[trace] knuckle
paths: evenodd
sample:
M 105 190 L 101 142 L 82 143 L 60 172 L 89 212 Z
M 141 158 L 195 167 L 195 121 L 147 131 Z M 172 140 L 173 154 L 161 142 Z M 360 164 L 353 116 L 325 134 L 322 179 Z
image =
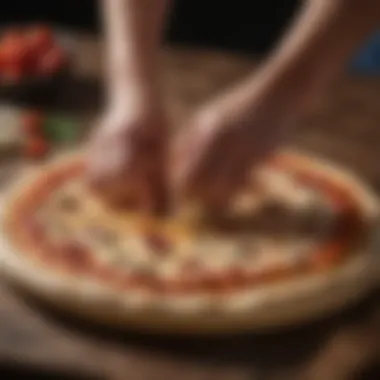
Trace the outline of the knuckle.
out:
M 219 124 L 220 118 L 220 114 L 216 108 L 214 107 L 206 107 L 202 109 L 201 109 L 197 115 L 196 118 L 196 123 L 200 125 L 205 126 L 211 127 Z

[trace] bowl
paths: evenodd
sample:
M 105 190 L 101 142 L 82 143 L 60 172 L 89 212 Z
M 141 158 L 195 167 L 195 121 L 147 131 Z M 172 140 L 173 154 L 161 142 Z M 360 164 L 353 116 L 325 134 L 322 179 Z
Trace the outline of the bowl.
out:
M 42 95 L 50 96 L 53 92 L 57 91 L 69 72 L 69 55 L 68 39 L 63 33 L 45 25 L 35 25 L 16 26 L 10 26 L 4 29 L 0 36 L 0 98 L 10 100 L 21 101 L 39 97 Z M 36 42 L 32 39 L 35 38 Z

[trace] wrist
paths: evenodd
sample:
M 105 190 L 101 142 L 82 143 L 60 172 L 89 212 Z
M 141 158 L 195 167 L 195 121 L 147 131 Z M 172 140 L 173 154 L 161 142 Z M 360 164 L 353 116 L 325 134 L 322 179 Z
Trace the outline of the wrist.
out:
M 159 84 L 158 83 L 158 65 L 159 67 L 158 51 L 155 52 L 151 51 L 143 53 L 139 53 L 131 51 L 125 51 L 123 55 L 120 51 L 120 56 L 115 58 L 109 62 L 108 67 L 106 71 L 107 75 L 107 86 L 111 96 L 120 96 L 121 93 L 130 93 L 135 96 L 142 94 L 145 96 L 158 91 Z
M 117 77 L 108 85 L 108 103 L 113 107 L 124 107 L 128 104 L 137 108 L 142 108 L 142 105 L 159 103 L 160 97 L 160 87 L 158 81 L 158 76 L 152 73 L 146 74 L 137 73 L 126 70 L 122 72 L 118 73 Z M 114 73 L 115 77 L 116 73 Z
M 377 26 L 380 19 L 380 3 L 376 0 L 366 0 L 362 1 L 350 0 L 308 0 L 293 25 L 261 71 L 260 76 L 264 77 L 257 80 L 262 82 L 264 87 L 276 87 L 293 94 L 290 98 L 298 99 L 302 105 L 302 101 L 309 102 L 321 94 L 344 68 L 346 63 L 363 40 Z
M 302 56 L 299 57 L 295 56 L 294 59 L 282 64 L 275 61 L 268 64 L 263 70 L 263 92 L 267 91 L 269 94 L 273 93 L 277 94 L 278 99 L 284 107 L 293 108 L 301 113 L 307 111 L 313 104 L 316 99 L 322 95 L 324 91 L 329 85 L 334 77 L 330 72 L 331 66 L 325 61 L 312 61 L 304 60 Z
M 121 123 L 120 125 L 141 124 L 141 123 L 146 124 L 151 122 L 155 125 L 160 125 L 164 115 L 164 109 L 161 101 L 157 93 L 143 88 L 135 89 L 130 89 L 121 93 L 114 97 L 110 97 L 105 109 L 105 114 L 113 118 L 120 120 L 124 120 L 125 123 Z

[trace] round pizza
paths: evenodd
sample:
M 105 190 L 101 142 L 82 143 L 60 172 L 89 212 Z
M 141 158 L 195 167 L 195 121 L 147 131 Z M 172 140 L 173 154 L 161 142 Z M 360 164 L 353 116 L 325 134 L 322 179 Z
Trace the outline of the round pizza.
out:
M 378 215 L 378 202 L 372 192 L 351 174 L 311 157 L 293 152 L 284 152 L 253 172 L 247 185 L 222 214 L 216 216 L 203 213 L 190 219 L 179 215 L 155 220 L 126 210 L 113 208 L 87 187 L 84 177 L 85 163 L 80 155 L 66 156 L 24 176 L 10 191 L 4 203 L 2 251 L 1 265 L 8 277 L 26 290 L 64 310 L 112 325 L 182 333 L 240 331 L 302 322 L 325 314 L 355 300 L 374 285 L 376 258 L 372 243 Z

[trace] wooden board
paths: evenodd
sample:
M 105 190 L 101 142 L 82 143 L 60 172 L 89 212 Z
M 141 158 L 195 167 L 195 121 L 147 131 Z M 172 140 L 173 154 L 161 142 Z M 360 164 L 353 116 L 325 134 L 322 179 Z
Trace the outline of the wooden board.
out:
M 87 374 L 89 379 L 174 380 L 261 380 L 338 380 L 355 379 L 354 373 L 380 358 L 380 306 L 377 294 L 348 310 L 322 321 L 290 331 L 268 335 L 251 335 L 239 337 L 204 339 L 185 339 L 141 336 L 134 334 L 116 334 L 100 333 L 96 327 L 85 329 L 48 313 L 42 313 L 36 305 L 27 304 L 3 285 L 0 289 L 0 378 L 12 378 L 5 372 L 14 362 L 19 366 L 33 365 L 45 370 L 56 370 L 46 378 L 59 379 L 59 375 L 66 371 L 70 379 L 79 379 L 80 372 Z M 312 117 L 307 119 L 291 143 L 311 150 L 349 166 L 380 190 L 380 153 L 378 149 L 380 138 L 380 109 L 379 104 L 380 80 L 361 78 L 343 78 L 332 90 Z M 163 54 L 165 88 L 173 119 L 179 125 L 186 115 L 204 100 L 234 81 L 243 77 L 255 67 L 250 59 L 215 52 L 174 49 Z M 46 100 L 45 107 L 74 112 L 89 121 L 94 119 L 101 103 L 101 88 L 100 45 L 92 36 L 78 35 L 75 39 L 77 45 L 74 60 L 73 77 L 56 97 Z M 10 175 L 15 175 L 20 162 L 2 159 L 0 163 L 0 182 L 6 183 Z

